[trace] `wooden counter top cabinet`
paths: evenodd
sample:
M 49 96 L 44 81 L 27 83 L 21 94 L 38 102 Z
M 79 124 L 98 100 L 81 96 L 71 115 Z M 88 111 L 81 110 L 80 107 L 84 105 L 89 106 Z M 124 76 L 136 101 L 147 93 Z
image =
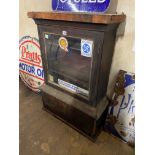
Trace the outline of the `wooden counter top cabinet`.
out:
M 107 107 L 106 94 L 110 70 L 115 43 L 116 31 L 119 24 L 124 21 L 126 17 L 124 14 L 120 15 L 114 14 L 113 15 L 107 14 L 89 14 L 57 12 L 58 13 L 46 12 L 29 12 L 27 17 L 33 18 L 38 28 L 39 39 L 41 48 L 41 53 L 45 77 L 45 85 L 41 87 L 44 109 L 50 112 L 85 135 L 92 139 L 96 138 L 103 124 L 106 117 Z

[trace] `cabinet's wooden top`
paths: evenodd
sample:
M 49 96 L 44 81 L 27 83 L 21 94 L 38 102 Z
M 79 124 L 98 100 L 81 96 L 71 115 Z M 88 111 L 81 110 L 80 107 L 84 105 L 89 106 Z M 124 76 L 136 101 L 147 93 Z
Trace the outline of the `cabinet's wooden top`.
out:
M 80 13 L 76 13 L 60 12 L 28 12 L 28 16 L 29 18 L 38 19 L 42 19 L 55 20 L 64 21 L 81 22 L 89 23 L 104 24 L 120 23 L 126 20 L 126 15 L 122 14 L 96 14 Z

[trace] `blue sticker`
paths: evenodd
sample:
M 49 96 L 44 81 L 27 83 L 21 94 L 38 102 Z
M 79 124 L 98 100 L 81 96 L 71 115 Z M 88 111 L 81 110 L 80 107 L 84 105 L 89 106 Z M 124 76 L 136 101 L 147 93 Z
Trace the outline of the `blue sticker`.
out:
M 62 11 L 79 12 L 105 12 L 108 8 L 110 4 L 110 0 L 52 0 L 52 10 L 57 11 Z
M 92 57 L 92 51 L 93 41 L 87 40 L 82 39 L 81 42 L 81 55 L 87 57 Z
M 82 47 L 84 52 L 85 54 L 86 52 L 86 54 L 90 52 L 90 45 L 86 43 L 85 44 L 84 43 Z

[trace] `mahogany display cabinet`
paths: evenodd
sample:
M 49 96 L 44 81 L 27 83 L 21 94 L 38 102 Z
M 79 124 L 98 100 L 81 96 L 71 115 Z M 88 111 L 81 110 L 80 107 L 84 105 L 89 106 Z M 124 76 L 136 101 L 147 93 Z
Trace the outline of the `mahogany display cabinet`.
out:
M 104 124 L 107 112 L 107 107 L 108 103 L 106 100 L 106 94 L 110 70 L 114 48 L 115 45 L 116 31 L 120 23 L 124 21 L 126 17 L 124 14 L 119 15 L 115 14 L 112 15 L 108 14 L 91 14 L 51 12 L 29 12 L 27 17 L 33 18 L 37 25 L 39 38 L 41 49 L 41 54 L 43 63 L 43 67 L 45 75 L 45 84 L 41 87 L 42 92 L 43 108 L 58 118 L 62 120 L 88 137 L 94 140 Z

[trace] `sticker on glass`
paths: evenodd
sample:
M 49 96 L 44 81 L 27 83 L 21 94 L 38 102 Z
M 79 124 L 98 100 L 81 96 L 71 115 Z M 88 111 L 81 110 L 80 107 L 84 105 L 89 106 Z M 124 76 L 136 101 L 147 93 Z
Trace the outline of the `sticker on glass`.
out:
M 67 35 L 67 31 L 62 31 L 62 35 L 66 36 Z
M 48 39 L 49 38 L 48 34 L 45 34 L 45 38 Z
M 87 96 L 89 95 L 89 94 L 88 90 L 86 90 L 75 85 L 67 82 L 60 79 L 58 79 L 58 84 L 64 88 L 65 88 L 75 93 L 80 94 Z
M 54 80 L 53 76 L 52 75 L 48 75 L 48 78 L 49 82 L 53 82 Z
M 66 51 L 67 53 L 68 51 L 68 42 L 66 38 L 64 37 L 60 37 L 59 40 L 59 44 L 60 48 Z
M 87 57 L 92 57 L 92 53 L 93 41 L 87 40 L 82 39 L 81 42 L 81 55 Z

